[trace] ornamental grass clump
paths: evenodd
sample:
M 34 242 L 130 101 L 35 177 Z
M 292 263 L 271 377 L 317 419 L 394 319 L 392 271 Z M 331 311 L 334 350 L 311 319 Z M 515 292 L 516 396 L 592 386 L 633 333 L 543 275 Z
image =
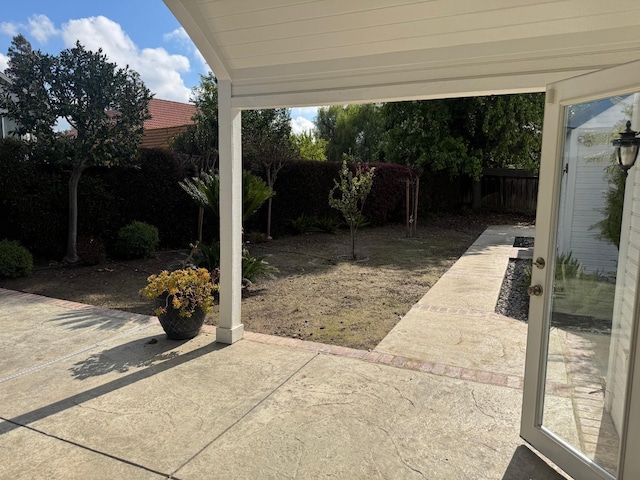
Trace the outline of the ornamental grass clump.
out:
M 191 317 L 196 310 L 200 309 L 206 313 L 213 307 L 213 292 L 218 290 L 218 285 L 214 282 L 217 278 L 217 270 L 212 275 L 206 268 L 185 268 L 170 272 L 166 270 L 157 275 L 152 275 L 147 279 L 148 285 L 139 292 L 143 297 L 150 299 L 162 299 L 165 303 L 155 310 L 156 315 L 166 314 L 169 307 L 177 311 L 181 317 Z

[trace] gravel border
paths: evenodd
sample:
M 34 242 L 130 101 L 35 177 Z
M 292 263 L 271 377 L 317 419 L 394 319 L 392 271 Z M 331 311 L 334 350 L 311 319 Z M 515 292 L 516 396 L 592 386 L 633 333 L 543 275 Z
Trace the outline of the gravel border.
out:
M 525 272 L 528 266 L 531 269 L 532 261 L 524 259 L 510 259 L 508 264 L 495 309 L 496 313 L 526 322 L 528 318 L 529 304 L 530 298 L 527 292 L 527 285 L 528 277 Z
M 533 261 L 529 259 L 522 259 L 510 258 L 496 305 L 495 312 L 499 314 L 525 322 L 528 321 L 529 304 L 530 298 L 527 291 Z M 611 330 L 611 322 L 609 321 L 587 316 L 572 315 L 554 312 L 551 321 L 552 326 L 568 330 L 593 332 L 609 334 Z M 517 237 L 514 242 L 514 247 L 525 248 L 533 247 L 533 237 Z

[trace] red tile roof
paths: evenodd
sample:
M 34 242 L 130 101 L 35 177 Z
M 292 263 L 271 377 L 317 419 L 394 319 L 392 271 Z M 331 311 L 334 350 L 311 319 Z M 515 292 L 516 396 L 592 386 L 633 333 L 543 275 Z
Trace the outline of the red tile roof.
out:
M 173 127 L 187 125 L 193 123 L 192 117 L 196 113 L 196 109 L 195 105 L 191 104 L 153 98 L 149 103 L 149 112 L 152 117 L 144 122 L 144 130 Z

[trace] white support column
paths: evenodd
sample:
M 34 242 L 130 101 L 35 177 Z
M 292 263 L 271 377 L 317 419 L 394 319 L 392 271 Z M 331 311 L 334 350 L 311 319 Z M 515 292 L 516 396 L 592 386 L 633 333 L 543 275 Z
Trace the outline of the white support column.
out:
M 241 297 L 242 275 L 241 265 L 242 247 L 242 163 L 241 140 L 241 110 L 231 108 L 231 81 L 222 79 L 218 83 L 219 158 L 220 190 L 220 317 L 216 332 L 216 341 L 220 343 L 231 344 L 243 338 L 244 327 L 241 321 Z

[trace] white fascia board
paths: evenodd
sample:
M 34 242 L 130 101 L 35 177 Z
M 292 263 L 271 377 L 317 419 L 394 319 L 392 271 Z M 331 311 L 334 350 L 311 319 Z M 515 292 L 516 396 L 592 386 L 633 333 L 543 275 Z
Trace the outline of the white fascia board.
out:
M 430 81 L 401 84 L 394 84 L 349 88 L 275 93 L 231 97 L 233 108 L 246 109 L 254 109 L 342 104 L 349 104 L 438 99 L 460 97 L 483 96 L 487 95 L 544 92 L 546 84 L 586 73 L 592 70 L 571 71 L 515 75 Z

